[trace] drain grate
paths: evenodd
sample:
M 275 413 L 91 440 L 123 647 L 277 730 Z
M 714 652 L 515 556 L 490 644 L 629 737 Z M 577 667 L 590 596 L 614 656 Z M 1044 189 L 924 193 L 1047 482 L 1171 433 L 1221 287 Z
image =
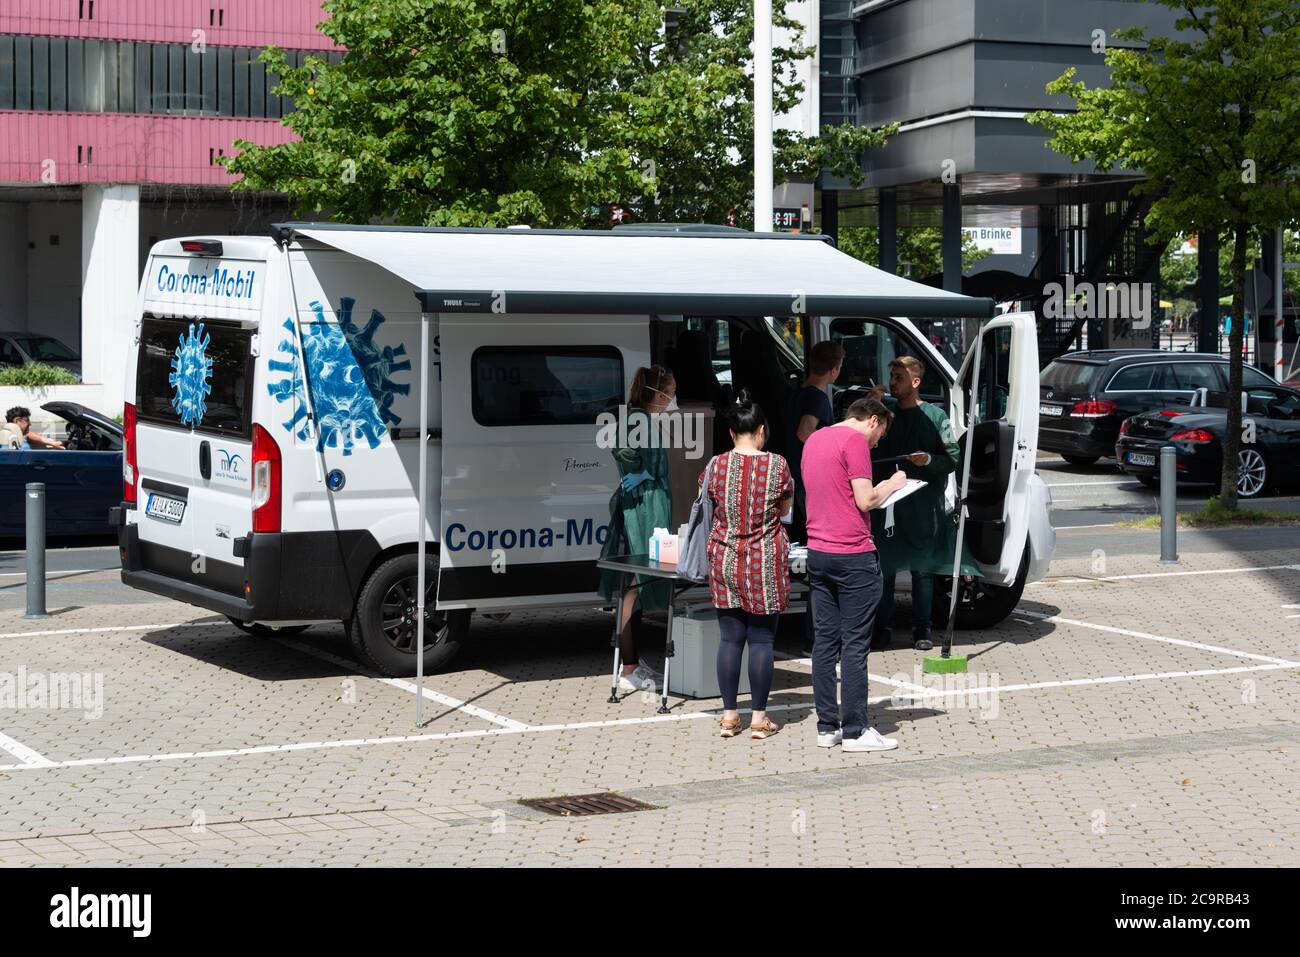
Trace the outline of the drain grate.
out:
M 653 809 L 657 806 L 609 792 L 591 794 L 519 800 L 518 804 L 557 816 L 586 816 L 623 813 Z

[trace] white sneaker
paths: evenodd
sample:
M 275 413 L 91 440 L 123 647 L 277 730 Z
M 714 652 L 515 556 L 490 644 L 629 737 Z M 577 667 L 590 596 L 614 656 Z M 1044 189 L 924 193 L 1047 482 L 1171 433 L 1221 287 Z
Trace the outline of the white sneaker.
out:
M 619 689 L 624 692 L 633 693 L 643 691 L 655 692 L 657 687 L 658 675 L 641 662 L 631 674 L 621 674 L 618 683 Z
M 834 731 L 826 733 L 820 732 L 817 734 L 816 743 L 818 748 L 831 748 L 842 743 L 842 731 L 838 729 Z
M 891 750 L 897 748 L 899 742 L 895 739 L 882 737 L 874 728 L 868 728 L 857 739 L 843 739 L 841 748 L 846 752 L 863 752 Z

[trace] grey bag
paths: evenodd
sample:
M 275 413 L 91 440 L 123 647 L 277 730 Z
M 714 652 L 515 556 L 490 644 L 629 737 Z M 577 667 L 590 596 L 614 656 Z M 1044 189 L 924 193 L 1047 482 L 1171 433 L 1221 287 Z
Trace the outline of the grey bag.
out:
M 709 579 L 709 565 L 707 553 L 707 545 L 713 522 L 713 504 L 708 492 L 709 485 L 716 460 L 716 455 L 708 464 L 700 491 L 692 505 L 687 524 L 686 540 L 679 543 L 679 558 L 676 568 L 679 578 L 696 583 L 707 583 Z

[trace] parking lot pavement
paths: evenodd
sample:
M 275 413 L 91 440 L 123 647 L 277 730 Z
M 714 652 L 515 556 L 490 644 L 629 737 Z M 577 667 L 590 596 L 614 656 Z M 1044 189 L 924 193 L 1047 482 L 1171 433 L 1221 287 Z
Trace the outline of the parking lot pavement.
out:
M 802 628 L 794 617 L 784 622 L 771 708 L 786 729 L 768 742 L 716 738 L 717 700 L 670 699 L 671 715 L 637 693 L 609 705 L 609 616 L 594 610 L 474 620 L 472 641 L 452 672 L 427 678 L 423 727 L 414 727 L 414 683 L 368 675 L 352 661 L 341 627 L 318 627 L 292 639 L 257 639 L 190 607 L 126 591 L 104 571 L 99 603 L 74 602 L 49 620 L 26 621 L 19 601 L 0 604 L 0 864 L 729 864 L 1293 864 L 1300 859 L 1300 682 L 1300 554 L 1291 528 L 1182 533 L 1178 566 L 1157 564 L 1158 536 L 1126 528 L 1064 531 L 1048 580 L 1028 586 L 1017 612 L 995 629 L 956 635 L 971 671 L 943 686 L 917 672 L 922 655 L 901 647 L 870 655 L 872 721 L 901 744 L 897 751 L 862 756 L 814 748 L 809 664 L 798 656 Z M 548 818 L 518 799 L 612 791 L 648 802 L 653 810 L 583 819 Z M 81 696 L 47 708 L 51 674 Z M 94 568 L 94 552 L 60 557 L 61 569 Z M 4 676 L 25 685 L 25 697 L 4 700 Z M 655 665 L 662 654 L 662 633 L 647 648 Z

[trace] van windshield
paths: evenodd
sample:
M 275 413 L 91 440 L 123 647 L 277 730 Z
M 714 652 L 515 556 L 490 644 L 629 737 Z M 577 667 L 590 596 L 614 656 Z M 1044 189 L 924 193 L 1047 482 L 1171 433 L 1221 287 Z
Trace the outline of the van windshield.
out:
M 246 438 L 251 434 L 251 391 L 253 368 L 250 352 L 251 332 L 202 320 L 171 320 L 148 318 L 143 321 L 137 366 L 136 404 L 138 419 L 156 424 Z

